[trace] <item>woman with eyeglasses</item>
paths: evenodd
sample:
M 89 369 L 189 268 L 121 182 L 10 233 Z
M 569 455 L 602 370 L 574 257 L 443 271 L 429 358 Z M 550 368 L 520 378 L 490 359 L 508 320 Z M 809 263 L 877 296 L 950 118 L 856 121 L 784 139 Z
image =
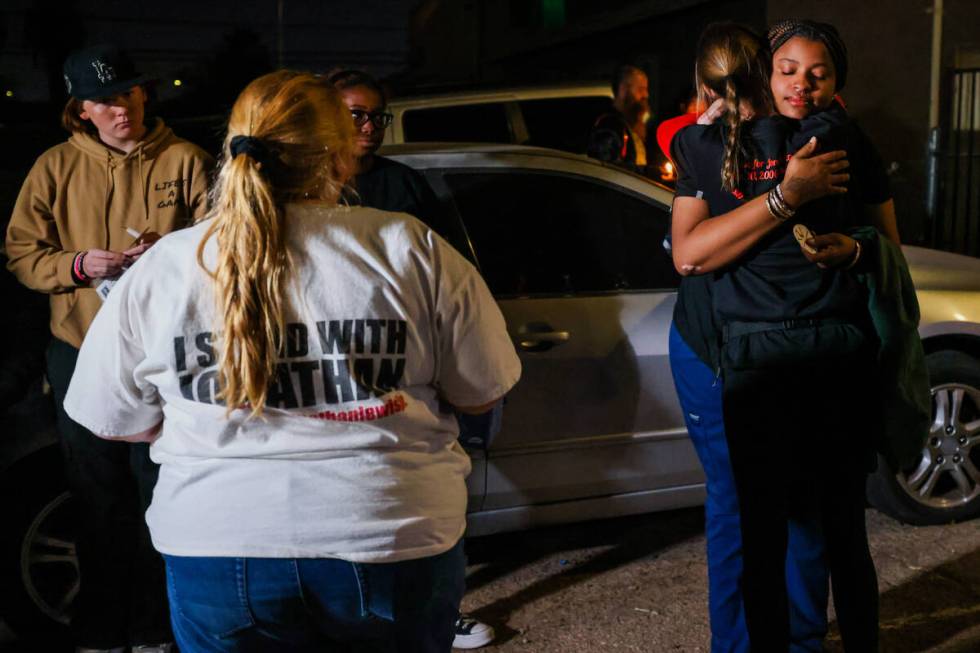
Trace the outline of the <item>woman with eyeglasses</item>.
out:
M 392 115 L 386 112 L 386 96 L 382 87 L 372 76 L 357 70 L 341 70 L 327 75 L 328 79 L 339 91 L 353 118 L 356 134 L 354 149 L 357 162 L 356 175 L 346 195 L 348 203 L 385 210 L 405 212 L 417 217 L 438 232 L 444 223 L 439 219 L 442 214 L 438 200 L 422 175 L 409 167 L 400 163 L 374 154 L 383 142 L 385 130 L 392 122 Z M 455 622 L 453 647 L 457 649 L 470 649 L 482 647 L 493 641 L 495 633 L 491 626 L 460 612 Z M 493 412 L 477 415 L 457 414 L 461 435 L 460 442 L 467 443 L 476 440 L 488 443 L 493 434 L 488 431 L 499 423 L 502 406 L 498 405 Z
M 386 129 L 392 122 L 393 116 L 387 112 L 387 98 L 381 85 L 371 76 L 359 70 L 341 70 L 327 75 L 327 79 L 339 90 L 343 101 L 349 109 L 355 126 L 354 154 L 356 159 L 355 175 L 350 186 L 356 192 L 346 194 L 347 203 L 411 214 L 438 230 L 440 210 L 437 199 L 422 175 L 405 165 L 376 154 L 383 142 Z
M 466 571 L 460 539 L 465 528 L 467 457 L 457 441 L 457 425 L 444 403 L 464 412 L 485 413 L 517 382 L 521 368 L 500 312 L 476 269 L 448 244 L 412 216 L 337 204 L 352 167 L 353 125 L 336 89 L 313 75 L 280 70 L 256 79 L 242 92 L 231 111 L 210 213 L 198 225 L 161 239 L 118 283 L 88 332 L 64 406 L 71 417 L 102 438 L 147 442 L 161 470 L 146 517 L 154 546 L 165 556 L 173 630 L 182 652 L 362 651 L 376 653 L 449 653 Z

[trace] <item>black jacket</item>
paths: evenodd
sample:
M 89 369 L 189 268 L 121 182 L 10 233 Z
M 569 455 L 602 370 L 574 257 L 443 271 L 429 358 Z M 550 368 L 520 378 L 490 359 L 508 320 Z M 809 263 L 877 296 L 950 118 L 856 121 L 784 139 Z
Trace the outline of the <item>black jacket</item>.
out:
M 637 149 L 631 132 L 624 117 L 618 111 L 611 111 L 598 117 L 591 130 L 587 147 L 587 155 L 592 158 L 619 166 L 641 174 L 646 174 L 646 166 L 638 166 L 637 161 Z

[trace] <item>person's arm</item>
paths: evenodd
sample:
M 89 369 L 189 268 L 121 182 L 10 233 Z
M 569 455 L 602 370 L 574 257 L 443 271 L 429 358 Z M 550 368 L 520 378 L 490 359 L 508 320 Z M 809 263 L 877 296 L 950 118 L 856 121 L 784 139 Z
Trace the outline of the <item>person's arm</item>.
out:
M 872 226 L 876 227 L 878 231 L 895 244 L 901 245 L 900 237 L 897 226 L 897 222 L 894 201 L 891 199 L 879 204 L 865 204 L 865 211 Z
M 437 365 L 433 381 L 441 397 L 461 414 L 481 414 L 491 410 L 520 378 L 521 366 L 501 312 L 480 274 L 458 251 L 430 231 L 423 246 L 431 251 L 435 301 L 436 357 Z
M 714 220 L 708 220 L 710 216 L 707 200 L 688 197 L 675 197 L 672 209 L 672 248 L 675 267 L 680 275 L 700 274 L 713 271 L 737 259 L 764 235 L 780 224 L 770 214 L 766 205 L 766 198 L 764 194 L 753 199 L 734 210 L 726 213 Z
M 766 195 L 761 195 L 729 212 L 708 220 L 710 216 L 707 201 L 694 197 L 676 197 L 672 208 L 672 245 L 675 268 L 682 275 L 699 274 L 714 271 L 738 259 L 766 234 L 780 224 L 770 213 L 766 205 Z M 815 156 L 816 139 L 811 139 L 790 160 L 781 188 L 787 203 L 795 209 L 810 201 L 829 194 L 838 194 L 846 192 L 845 184 L 849 177 L 845 170 L 848 165 L 845 152 L 838 150 Z
M 860 253 L 856 239 L 844 234 L 835 232 L 812 237 L 805 242 L 813 251 L 801 248 L 803 255 L 810 261 L 822 268 L 850 267 L 857 262 Z
M 29 174 L 18 196 L 7 231 L 6 249 L 9 260 L 7 266 L 24 285 L 44 293 L 72 292 L 90 279 L 114 276 L 122 272 L 128 261 L 124 254 L 100 249 L 65 251 L 52 210 L 56 182 L 44 163 L 39 161 Z M 77 216 L 84 221 L 87 216 Z
M 147 359 L 144 328 L 157 322 L 147 318 L 147 309 L 153 304 L 150 291 L 154 286 L 153 279 L 160 278 L 154 273 L 166 268 L 165 264 L 153 260 L 155 252 L 151 251 L 139 263 L 147 272 L 123 275 L 96 315 L 80 348 L 76 365 L 63 404 L 65 412 L 75 421 L 99 437 L 134 442 L 152 442 L 158 439 L 163 418 L 163 404 L 156 386 L 141 369 Z
M 493 409 L 503 398 L 503 396 L 500 397 L 483 405 L 475 406 L 454 406 L 454 409 L 459 412 L 469 415 L 481 415 Z
M 804 255 L 809 260 L 824 268 L 851 267 L 857 263 L 860 253 L 856 239 L 845 234 L 837 233 L 830 233 L 813 237 L 807 241 L 808 245 L 817 251 L 810 252 L 803 248 Z M 901 245 L 897 228 L 893 199 L 879 204 L 865 205 L 865 210 L 871 224 L 885 237 L 896 245 Z
M 697 124 L 707 125 L 712 124 L 725 113 L 726 109 L 725 98 L 717 98 L 713 100 L 711 105 L 706 109 L 704 113 L 697 117 Z
M 120 441 L 134 443 L 147 443 L 151 444 L 157 440 L 161 435 L 163 422 L 162 421 L 150 428 L 140 432 L 128 435 L 122 435 L 100 434 L 99 437 L 116 441 Z
M 860 196 L 868 223 L 887 239 L 897 245 L 901 245 L 897 224 L 894 202 L 890 195 L 888 179 L 879 155 L 870 142 L 861 131 L 857 130 L 858 139 L 854 143 L 858 157 L 855 173 L 856 189 Z M 812 238 L 807 243 L 815 252 L 802 251 L 807 259 L 823 268 L 855 268 L 861 256 L 860 245 L 853 237 L 839 233 L 829 233 Z
M 901 244 L 890 180 L 884 163 L 880 154 L 872 141 L 854 121 L 849 123 L 847 147 L 854 166 L 852 187 L 857 195 L 855 201 L 863 205 L 865 222 L 876 228 L 884 236 L 897 245 Z
M 861 254 L 857 240 L 850 236 L 840 233 L 828 233 L 810 238 L 806 243 L 813 251 L 802 250 L 805 257 L 822 268 L 853 267 L 857 262 Z M 870 223 L 887 239 L 900 246 L 893 199 L 877 204 L 865 204 L 865 211 Z
M 58 233 L 51 207 L 55 194 L 55 179 L 42 161 L 38 161 L 28 175 L 17 198 L 7 230 L 6 239 L 7 266 L 20 282 L 32 289 L 47 293 L 64 292 L 73 290 L 79 286 L 72 275 L 73 263 L 79 252 L 65 251 Z

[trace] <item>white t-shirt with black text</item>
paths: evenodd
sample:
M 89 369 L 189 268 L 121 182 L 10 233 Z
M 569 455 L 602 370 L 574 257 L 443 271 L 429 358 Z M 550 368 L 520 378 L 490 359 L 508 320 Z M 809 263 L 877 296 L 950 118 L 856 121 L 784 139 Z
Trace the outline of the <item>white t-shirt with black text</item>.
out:
M 439 411 L 439 393 L 454 406 L 481 406 L 505 394 L 519 379 L 521 368 L 499 310 L 475 268 L 441 238 L 410 216 L 371 209 L 288 204 L 285 221 L 292 263 L 285 340 L 263 418 L 246 419 L 248 410 L 227 411 L 217 397 L 218 319 L 211 279 L 197 263 L 197 250 L 208 222 L 166 236 L 151 248 L 117 284 L 87 333 L 65 402 L 67 414 L 94 433 L 108 437 L 142 432 L 163 420 L 162 434 L 151 447 L 151 458 L 162 465 L 147 519 L 156 549 L 166 554 L 188 556 L 332 557 L 361 562 L 387 562 L 435 555 L 451 548 L 464 531 L 469 460 L 456 441 L 458 430 L 453 414 Z M 212 237 L 203 251 L 207 269 L 215 269 L 217 246 Z

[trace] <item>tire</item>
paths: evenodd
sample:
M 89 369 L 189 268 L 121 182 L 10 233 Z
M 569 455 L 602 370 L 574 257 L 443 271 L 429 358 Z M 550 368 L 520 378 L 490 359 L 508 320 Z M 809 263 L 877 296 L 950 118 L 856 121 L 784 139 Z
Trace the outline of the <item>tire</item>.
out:
M 868 479 L 868 500 L 879 510 L 905 523 L 916 525 L 931 525 L 967 520 L 980 515 L 980 361 L 960 351 L 944 350 L 929 354 L 926 358 L 933 398 L 933 421 L 927 442 L 918 461 L 907 469 L 893 471 L 879 456 L 879 470 Z
M 33 641 L 61 642 L 67 639 L 72 603 L 78 590 L 79 576 L 74 541 L 77 523 L 64 475 L 61 458 L 56 447 L 50 447 L 34 454 L 5 471 L 0 488 L 0 516 L 2 525 L 0 541 L 0 616 L 17 635 Z

